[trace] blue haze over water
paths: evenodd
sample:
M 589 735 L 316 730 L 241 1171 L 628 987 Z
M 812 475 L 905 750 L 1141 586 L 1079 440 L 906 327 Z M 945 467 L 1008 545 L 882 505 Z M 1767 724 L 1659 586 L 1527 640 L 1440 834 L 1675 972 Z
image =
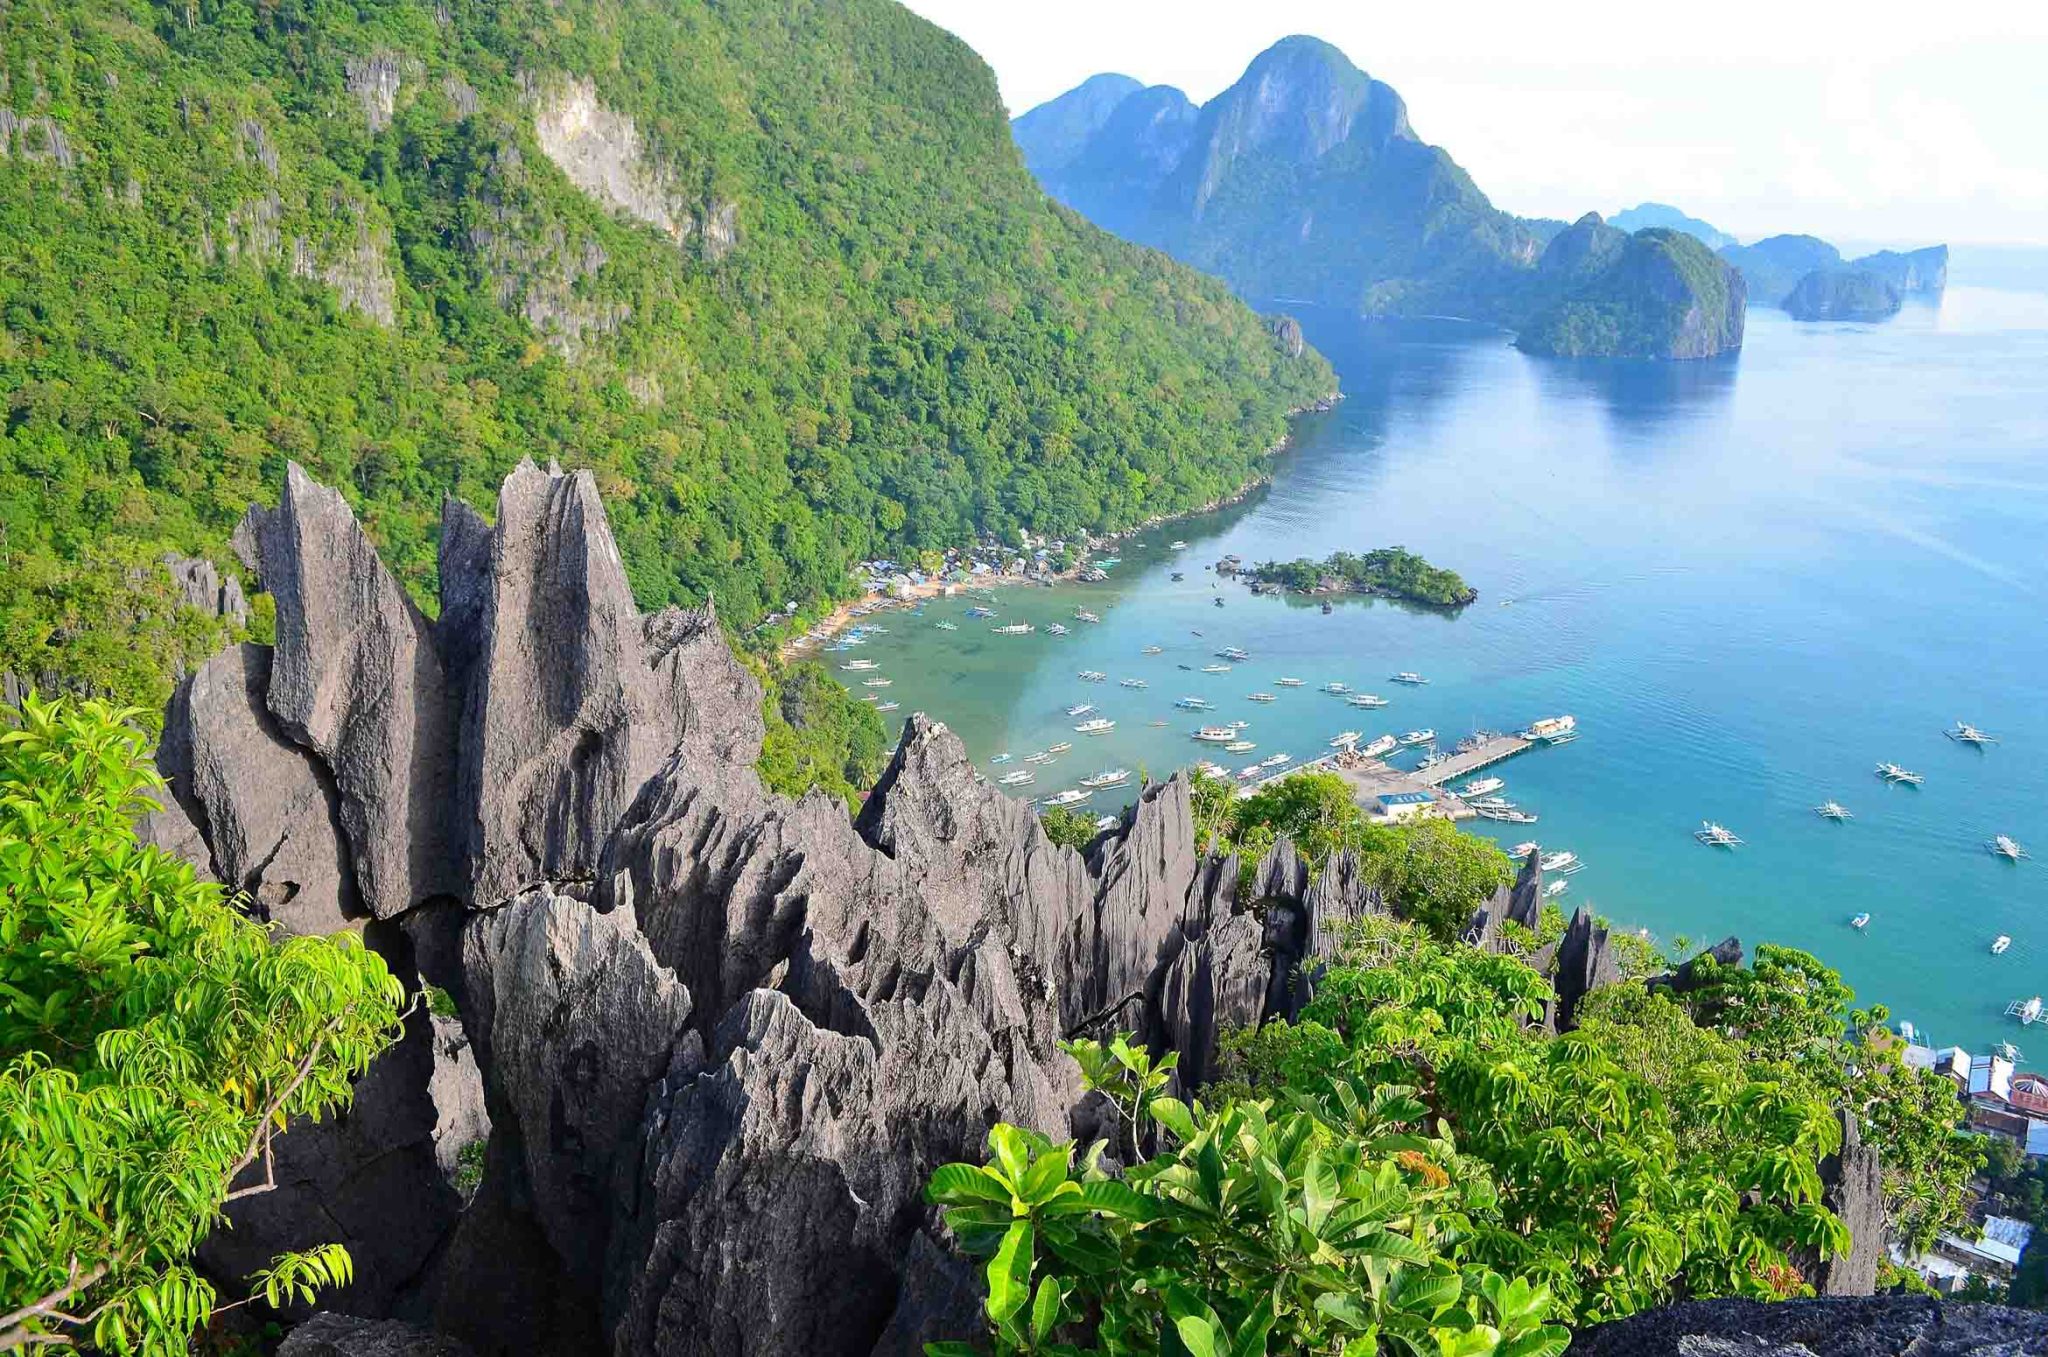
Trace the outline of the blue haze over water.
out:
M 1038 623 L 1031 637 L 996 637 L 956 599 L 875 618 L 889 628 L 858 650 L 893 681 L 883 695 L 950 723 L 978 761 L 1075 743 L 1028 791 L 1045 796 L 1109 765 L 1163 774 L 1214 751 L 1187 734 L 1205 720 L 1247 718 L 1258 752 L 1318 756 L 1336 731 L 1514 729 L 1543 714 L 1574 713 L 1584 734 L 1575 744 L 1526 754 L 1497 770 L 1537 826 L 1483 826 L 1504 844 L 1532 837 L 1587 861 L 1564 898 L 1668 938 L 1773 940 L 1811 949 L 1935 1040 L 1981 1050 L 2008 1036 L 2048 1066 L 2048 1035 L 2032 1040 L 2002 1013 L 2010 1000 L 2048 991 L 2048 291 L 1971 272 L 1962 253 L 1947 296 L 1878 326 L 1795 323 L 1778 311 L 1753 309 L 1741 354 L 1700 364 L 1559 363 L 1521 356 L 1499 332 L 1451 323 L 1365 324 L 1328 312 L 1296 312 L 1340 373 L 1346 400 L 1303 421 L 1270 486 L 1231 510 L 1169 525 L 1127 543 L 1109 584 L 999 590 L 996 621 Z M 1350 600 L 1326 615 L 1308 601 L 1256 598 L 1201 568 L 1229 551 L 1253 561 L 1400 544 L 1463 574 L 1482 597 L 1456 617 Z M 1108 737 L 1076 736 L 1063 708 L 1088 700 L 1119 724 Z M 1733 853 L 1700 847 L 1690 835 L 1704 817 L 1724 822 L 1748 842 Z M 1394 700 L 1385 711 L 1361 711 L 1315 689 L 1334 679 Z M 2041 855 L 2016 865 L 1992 858 L 1985 842 L 2006 832 Z M 1959 717 L 2001 738 L 1981 752 L 1943 737 Z M 1923 788 L 1885 786 L 1873 773 L 1881 759 L 1924 773 Z M 1254 656 L 1226 676 L 1195 673 L 1225 644 Z M 1173 710 L 1182 693 L 1213 699 L 1213 717 Z M 1832 797 L 1857 818 L 1830 824 L 1810 808 Z M 1400 669 L 1430 677 L 1420 690 L 1385 682 Z M 1099 627 L 1070 619 L 1077 606 L 1103 614 Z M 2015 939 L 2003 957 L 1987 951 L 1998 933 Z

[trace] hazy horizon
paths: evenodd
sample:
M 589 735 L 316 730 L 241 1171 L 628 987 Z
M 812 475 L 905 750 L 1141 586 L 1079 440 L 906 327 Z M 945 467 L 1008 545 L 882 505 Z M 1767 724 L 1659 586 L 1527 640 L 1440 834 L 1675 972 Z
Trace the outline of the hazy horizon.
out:
M 1365 11 L 1342 0 L 1280 0 L 1254 7 L 1209 0 L 1128 0 L 1116 5 L 1050 0 L 1022 9 L 974 0 L 907 0 L 909 8 L 961 36 L 993 69 L 1012 117 L 1105 71 L 1177 87 L 1201 104 L 1229 86 L 1257 53 L 1291 33 L 1324 38 L 1403 96 L 1418 135 L 1448 151 L 1498 206 L 1521 215 L 1572 219 L 1591 209 L 1607 215 L 1645 201 L 1667 202 L 1747 241 L 1788 231 L 1890 246 L 1931 243 L 2048 246 L 2048 85 L 2048 8 L 1989 5 L 1938 14 L 1886 3 L 1830 15 L 1817 8 L 1739 0 L 1707 12 L 1643 9 L 1614 0 L 1590 0 L 1563 22 L 1553 10 L 1495 4 Z

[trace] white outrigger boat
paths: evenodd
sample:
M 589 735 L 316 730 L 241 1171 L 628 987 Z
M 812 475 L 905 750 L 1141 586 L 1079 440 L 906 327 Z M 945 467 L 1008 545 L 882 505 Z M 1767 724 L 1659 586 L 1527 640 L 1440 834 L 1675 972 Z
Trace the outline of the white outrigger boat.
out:
M 998 779 L 998 784 L 1004 786 L 1013 786 L 1028 785 L 1035 782 L 1035 773 L 1029 770 L 1019 770 L 1006 774 Z
M 1509 807 L 1474 807 L 1475 813 L 1482 818 L 1503 823 L 1522 824 L 1536 824 L 1539 818 L 1536 814 Z
M 1354 746 L 1361 737 L 1360 731 L 1343 731 L 1328 741 L 1328 747 L 1335 749 L 1346 749 Z
M 1838 802 L 1829 799 L 1813 809 L 1818 816 L 1839 822 L 1854 818 L 1852 814 Z
M 1989 950 L 1992 955 L 2001 955 L 2011 947 L 2012 940 L 2009 935 L 2000 934 L 1992 942 Z
M 1496 776 L 1489 776 L 1467 784 L 1458 792 L 1459 797 L 1468 798 L 1485 797 L 1502 789 L 1506 785 L 1504 779 Z
M 1048 746 L 1047 752 L 1051 754 L 1060 754 L 1071 750 L 1073 746 L 1071 742 L 1065 741 L 1061 741 Z
M 1262 703 L 1269 703 L 1276 700 L 1276 694 L 1261 691 L 1247 694 L 1247 700 Z
M 1049 751 L 1041 750 L 1025 756 L 1025 763 L 1044 764 L 1050 762 L 1053 757 Z
M 878 662 L 866 659 L 858 659 L 844 663 L 840 666 L 843 671 L 850 672 L 863 672 L 877 670 L 880 666 Z
M 1381 735 L 1356 751 L 1367 758 L 1375 759 L 1384 757 L 1399 747 L 1399 741 L 1393 735 Z
M 1072 616 L 1076 619 L 1085 623 L 1098 624 L 1103 620 L 1099 615 L 1091 611 L 1083 609 L 1076 609 Z
M 1995 855 L 2013 862 L 2018 862 L 2031 856 L 2012 837 L 2000 833 L 1986 843 L 1986 849 Z
M 1703 821 L 1701 828 L 1694 832 L 1695 839 L 1707 846 L 1730 848 L 1743 845 L 1744 841 L 1738 836 L 1720 824 L 1710 821 Z
M 1953 727 L 1945 732 L 1950 739 L 1978 747 L 1998 743 L 1997 738 L 1966 722 L 1958 720 Z
M 1157 655 L 1163 653 L 1163 647 L 1155 644 L 1145 646 L 1141 653 L 1148 656 Z
M 1258 766 L 1262 768 L 1277 768 L 1293 760 L 1291 754 L 1282 752 L 1270 755 L 1260 761 Z
M 1107 675 L 1105 671 L 1086 670 L 1078 672 L 1077 676 L 1080 680 L 1088 682 L 1101 682 L 1106 681 Z
M 1075 732 L 1091 736 L 1105 734 L 1114 728 L 1115 724 L 1113 720 L 1098 717 L 1082 722 L 1074 727 Z
M 1893 784 L 1919 786 L 1925 781 L 1923 776 L 1908 770 L 1895 763 L 1885 762 L 1877 765 L 1876 773 L 1882 779 Z
M 1215 653 L 1218 658 L 1236 662 L 1247 662 L 1251 657 L 1249 652 L 1234 646 L 1222 647 Z
M 1417 771 L 1428 771 L 1451 761 L 1453 757 L 1450 753 L 1432 748 L 1417 765 Z
M 1302 687 L 1305 681 L 1297 677 L 1280 677 L 1275 680 L 1277 686 L 1288 687 Z
M 1581 870 L 1584 864 L 1573 852 L 1566 850 L 1559 850 L 1544 856 L 1539 860 L 1539 867 L 1546 873 L 1569 874 Z
M 937 629 L 945 631 L 958 631 L 958 624 L 949 620 L 941 620 L 934 624 Z
M 1412 671 L 1403 671 L 1390 676 L 1390 681 L 1411 686 L 1422 686 L 1428 684 L 1429 680 L 1419 674 Z
M 1025 635 L 1034 632 L 1034 627 L 1029 623 L 1013 623 L 990 628 L 993 634 L 1010 636 Z
M 1211 743 L 1226 744 L 1238 738 L 1236 727 L 1226 726 L 1204 726 L 1193 733 L 1193 738 L 1199 741 Z
M 1400 736 L 1399 743 L 1408 746 L 1418 746 L 1432 743 L 1436 737 L 1436 732 L 1434 728 L 1425 728 L 1408 732 Z
M 1555 897 L 1564 894 L 1569 888 L 1570 883 L 1562 879 L 1549 882 L 1545 887 L 1544 892 L 1545 897 Z
M 989 761 L 991 765 L 998 765 L 1008 763 L 1012 761 L 1012 755 L 1006 752 L 992 756 Z
M 876 708 L 877 712 L 888 712 L 900 709 L 900 702 L 894 701 L 886 701 L 878 704 Z
M 1127 784 L 1131 775 L 1129 770 L 1120 768 L 1106 771 L 1081 779 L 1079 786 L 1093 790 L 1103 789 Z
M 1231 672 L 1232 666 L 1227 664 L 1210 664 L 1202 667 L 1200 672 L 1207 674 L 1223 674 Z
M 1391 705 L 1390 700 L 1373 694 L 1353 694 L 1348 697 L 1348 704 L 1354 707 L 1368 709 L 1378 709 L 1387 707 Z
M 1860 930 L 1867 928 L 1872 916 L 1867 912 L 1860 912 L 1850 918 L 1849 923 L 1851 927 Z
M 2044 1003 L 2040 996 L 2034 996 L 2023 1001 L 2015 1000 L 2008 1005 L 2005 1011 L 2006 1016 L 2017 1018 L 2024 1025 L 2030 1025 L 2041 1018 Z
M 1538 719 L 1520 733 L 1522 738 L 1531 742 L 1553 745 L 1567 743 L 1577 738 L 1575 716 L 1567 715 Z
M 1253 751 L 1257 747 L 1255 742 L 1239 739 L 1235 739 L 1223 746 L 1226 753 L 1240 754 Z
M 1136 689 L 1141 690 L 1146 688 L 1150 685 L 1146 679 L 1127 677 L 1119 681 L 1121 687 L 1128 689 Z
M 1213 703 L 1203 698 L 1196 696 L 1184 696 L 1174 703 L 1175 707 L 1183 710 L 1200 711 L 1213 710 Z
M 1096 708 L 1093 704 L 1083 703 L 1068 707 L 1065 711 L 1065 715 L 1070 718 L 1083 717 L 1095 712 Z
M 1044 800 L 1041 804 L 1047 807 L 1062 807 L 1075 805 L 1087 800 L 1093 795 L 1092 791 L 1081 789 L 1069 789 Z
M 1337 695 L 1345 695 L 1351 692 L 1349 685 L 1341 682 L 1333 681 L 1323 685 L 1321 691 Z
M 1063 625 L 1058 623 L 1053 623 L 1048 625 L 1046 629 L 1048 634 L 1057 637 L 1062 637 L 1070 634 L 1069 629 Z

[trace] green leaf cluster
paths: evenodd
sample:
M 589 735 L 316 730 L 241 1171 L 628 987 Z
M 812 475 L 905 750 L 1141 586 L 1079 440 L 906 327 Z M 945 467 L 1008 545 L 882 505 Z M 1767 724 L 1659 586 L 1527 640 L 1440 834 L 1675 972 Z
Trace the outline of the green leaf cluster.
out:
M 138 843 L 130 825 L 159 786 L 130 713 L 95 702 L 29 702 L 0 712 L 0 1306 L 0 1347 L 78 1344 L 115 1353 L 177 1354 L 214 1309 L 215 1291 L 186 1261 L 217 1222 L 238 1174 L 268 1164 L 269 1137 L 295 1117 L 319 1117 L 348 1104 L 352 1079 L 395 1039 L 404 993 L 382 961 L 352 937 L 273 939 L 181 861 Z M 272 1304 L 349 1280 L 347 1253 L 326 1247 L 279 1258 L 252 1283 Z
M 1757 1069 L 1742 1044 L 1692 1029 L 1685 1012 L 1660 996 L 1600 1010 L 1576 1032 L 1553 1037 L 1540 1024 L 1549 984 L 1519 959 L 1433 938 L 1410 924 L 1370 919 L 1320 983 L 1298 1026 L 1268 1026 L 1245 1047 L 1251 1087 L 1315 1091 L 1343 1079 L 1414 1083 L 1434 1118 L 1484 1170 L 1498 1190 L 1498 1211 L 1474 1219 L 1461 1255 L 1549 1286 L 1578 1323 L 1617 1318 L 1676 1298 L 1730 1295 L 1769 1299 L 1805 1292 L 1794 1258 L 1846 1249 L 1846 1229 L 1822 1204 L 1818 1162 L 1839 1146 L 1839 1129 L 1824 1089 L 1766 1066 Z M 1669 1059 L 1672 1069 L 1652 1075 L 1642 1065 Z
M 1546 1289 L 1452 1257 L 1474 1214 L 1493 1208 L 1485 1176 L 1453 1172 L 1457 1155 L 1448 1140 L 1418 1133 L 1426 1109 L 1408 1088 L 1336 1080 L 1325 1095 L 1208 1107 L 1150 1094 L 1163 1072 L 1119 1040 L 1115 1051 L 1080 1042 L 1072 1050 L 1091 1079 L 1107 1073 L 1112 1097 L 1143 1096 L 1140 1131 L 1168 1148 L 1115 1174 L 1099 1142 L 1076 1162 L 1075 1148 L 1005 1124 L 990 1132 L 990 1163 L 944 1165 L 927 1189 L 967 1252 L 987 1258 L 987 1316 L 996 1353 L 1188 1355 L 1192 1357 L 1261 1357 L 1267 1353 L 1400 1354 L 1404 1357 L 1558 1357 L 1569 1341 L 1564 1329 L 1548 1322 L 1553 1302 Z M 977 1346 L 956 1341 L 928 1346 L 930 1357 L 967 1357 Z

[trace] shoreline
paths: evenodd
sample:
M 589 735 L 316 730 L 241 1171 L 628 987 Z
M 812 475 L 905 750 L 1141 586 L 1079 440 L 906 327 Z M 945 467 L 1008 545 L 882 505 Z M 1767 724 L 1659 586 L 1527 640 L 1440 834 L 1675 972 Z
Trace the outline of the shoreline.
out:
M 945 595 L 949 587 L 959 592 L 977 589 L 1036 585 L 1049 588 L 1075 579 L 1086 569 L 1090 555 L 1155 528 L 1230 508 L 1271 483 L 1274 473 L 1269 467 L 1229 494 L 1200 506 L 1169 513 L 1155 514 L 1131 526 L 1100 535 L 1086 535 L 1080 557 L 1065 571 L 971 577 L 964 581 L 932 580 L 910 585 L 903 594 L 868 594 L 836 603 L 828 612 L 798 635 L 776 644 L 775 653 L 780 662 L 787 662 L 829 642 L 873 610 L 912 605 Z M 1320 401 L 1288 411 L 1289 430 L 1261 457 L 1267 464 L 1293 446 L 1295 432 L 1291 422 L 1305 414 L 1327 412 L 1344 398 L 1340 390 Z

